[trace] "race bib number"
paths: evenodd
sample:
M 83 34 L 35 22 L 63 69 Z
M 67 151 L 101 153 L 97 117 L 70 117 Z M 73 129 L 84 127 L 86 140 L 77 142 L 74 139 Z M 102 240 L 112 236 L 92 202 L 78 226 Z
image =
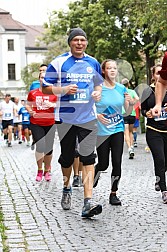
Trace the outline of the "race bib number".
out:
M 78 89 L 76 93 L 77 94 L 71 95 L 70 94 L 70 98 L 69 102 L 72 103 L 88 103 L 89 101 L 89 90 L 87 89 Z
M 5 118 L 10 118 L 11 117 L 11 113 L 5 113 Z
M 118 124 L 122 121 L 123 121 L 123 117 L 119 114 L 113 114 L 115 115 L 111 114 L 109 115 L 105 115 L 105 118 L 109 119 L 109 124 L 105 127 L 109 128 L 114 126 Z
M 167 111 L 165 111 L 165 107 L 164 109 L 163 107 L 161 113 L 159 117 L 155 117 L 154 120 L 156 121 L 167 120 Z M 166 107 L 166 109 L 167 109 L 167 108 Z
M 22 121 L 26 122 L 24 121 L 29 121 L 29 116 L 24 116 L 24 120 Z

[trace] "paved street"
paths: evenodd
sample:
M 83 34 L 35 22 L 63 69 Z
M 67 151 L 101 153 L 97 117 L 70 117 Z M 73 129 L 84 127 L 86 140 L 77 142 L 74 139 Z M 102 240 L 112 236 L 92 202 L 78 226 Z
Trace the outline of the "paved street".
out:
M 35 181 L 36 171 L 34 152 L 24 144 L 20 145 L 13 141 L 13 148 L 7 148 L 1 136 L 0 145 L 0 210 L 4 216 L 4 224 L 7 228 L 5 231 L 6 238 L 0 236 L 0 251 L 21 252 L 48 252 L 74 252 L 72 251 L 97 252 L 167 252 L 167 205 L 162 204 L 161 193 L 154 190 L 155 179 L 154 175 L 152 158 L 151 154 L 145 152 L 145 134 L 138 135 L 138 148 L 135 148 L 135 156 L 134 160 L 128 160 L 127 148 L 125 145 L 124 152 L 122 170 L 122 177 L 120 182 L 118 195 L 122 201 L 122 206 L 113 206 L 109 205 L 108 201 L 110 189 L 110 177 L 111 167 L 103 174 L 96 189 L 94 189 L 94 200 L 103 204 L 103 210 L 102 214 L 91 219 L 81 219 L 81 211 L 83 203 L 83 188 L 73 189 L 72 204 L 72 209 L 68 211 L 62 210 L 60 203 L 61 199 L 62 185 L 62 176 L 60 171 L 60 167 L 57 161 L 60 149 L 58 140 L 55 140 L 54 156 L 52 164 L 52 181 L 39 183 Z

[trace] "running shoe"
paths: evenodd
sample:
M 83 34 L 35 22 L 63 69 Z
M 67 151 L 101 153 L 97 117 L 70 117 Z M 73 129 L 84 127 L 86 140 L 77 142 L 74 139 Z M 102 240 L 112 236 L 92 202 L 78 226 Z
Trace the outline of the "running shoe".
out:
M 30 141 L 27 141 L 27 146 L 30 147 L 31 146 Z
M 134 150 L 131 146 L 131 148 L 129 148 L 129 159 L 133 159 L 134 157 Z
M 19 138 L 18 144 L 22 144 L 22 140 L 20 139 Z
M 137 142 L 134 142 L 134 146 L 136 149 L 137 145 Z
M 42 179 L 43 175 L 43 171 L 41 170 L 39 171 L 38 172 L 36 177 L 36 181 L 40 182 Z
M 160 191 L 160 187 L 158 182 L 156 182 L 155 185 L 155 191 Z
M 34 142 L 33 144 L 32 142 L 31 149 L 32 150 L 36 149 L 35 148 Z
M 61 205 L 64 210 L 69 210 L 71 207 L 71 196 L 72 192 L 71 187 L 68 191 L 68 189 L 63 189 L 62 200 L 61 201 Z
M 121 201 L 120 200 L 116 195 L 117 194 L 110 194 L 109 199 L 109 204 L 114 205 L 121 205 Z
M 167 191 L 163 191 L 162 194 L 162 199 L 164 204 L 167 204 Z
M 97 215 L 101 213 L 102 211 L 102 205 L 98 204 L 93 205 L 93 204 L 89 202 L 85 204 L 82 209 L 82 217 L 87 218 L 94 217 L 92 216 Z
M 7 145 L 8 143 L 8 147 L 12 147 L 12 146 L 11 142 L 8 141 Z
M 51 176 L 50 172 L 45 172 L 44 175 L 44 177 L 46 181 L 50 181 L 51 180 Z
M 79 176 L 78 175 L 74 175 L 72 186 L 75 187 L 79 187 L 79 181 L 80 183 L 79 179 Z

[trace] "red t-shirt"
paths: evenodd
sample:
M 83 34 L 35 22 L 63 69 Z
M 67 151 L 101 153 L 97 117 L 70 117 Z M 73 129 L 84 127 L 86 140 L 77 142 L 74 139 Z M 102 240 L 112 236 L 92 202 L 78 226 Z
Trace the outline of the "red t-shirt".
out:
M 43 94 L 39 89 L 35 89 L 35 90 L 30 91 L 28 95 L 27 101 L 31 103 L 32 105 L 32 110 L 36 112 L 36 114 L 35 115 L 30 117 L 30 122 L 34 124 L 37 124 L 41 126 L 49 126 L 54 124 L 55 122 L 54 107 L 50 107 L 51 103 L 50 105 L 49 102 L 54 103 L 57 101 L 57 96 L 53 95 L 51 95 Z
M 139 119 L 140 117 L 140 102 L 138 101 L 135 105 L 134 107 L 136 112 L 136 119 Z

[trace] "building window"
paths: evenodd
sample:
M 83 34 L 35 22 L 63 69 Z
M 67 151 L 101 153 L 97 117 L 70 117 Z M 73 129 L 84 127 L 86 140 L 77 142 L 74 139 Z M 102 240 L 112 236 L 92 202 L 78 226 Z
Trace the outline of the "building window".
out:
M 15 80 L 16 79 L 15 70 L 15 64 L 8 64 L 8 80 Z
M 8 42 L 8 51 L 14 51 L 14 40 L 13 39 L 9 39 Z

